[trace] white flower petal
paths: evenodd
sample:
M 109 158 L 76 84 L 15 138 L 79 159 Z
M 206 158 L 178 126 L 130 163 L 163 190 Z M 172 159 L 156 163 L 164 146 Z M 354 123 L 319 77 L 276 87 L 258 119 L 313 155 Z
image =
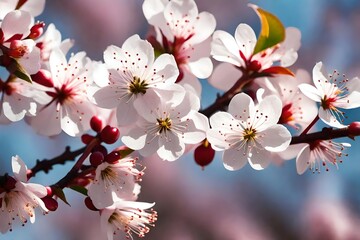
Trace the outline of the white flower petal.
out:
M 253 53 L 257 40 L 254 30 L 248 25 L 246 24 L 239 24 L 236 29 L 235 33 L 235 37 L 237 45 L 238 45 L 238 49 L 241 50 L 246 58 L 249 59 Z
M 246 123 L 248 119 L 253 117 L 255 113 L 254 114 L 255 109 L 253 100 L 247 94 L 243 93 L 239 93 L 232 98 L 229 104 L 228 112 L 236 119 L 240 120 L 243 124 L 244 121 Z
M 320 108 L 319 111 L 319 118 L 325 123 L 332 127 L 338 128 L 342 128 L 347 126 L 342 124 L 341 124 L 337 118 L 333 115 L 331 113 L 329 110 L 325 110 L 322 108 Z
M 202 42 L 208 38 L 214 32 L 216 25 L 216 20 L 214 16 L 210 13 L 206 12 L 201 12 L 196 19 L 194 23 L 194 30 L 195 34 L 186 42 L 194 45 Z
M 196 61 L 190 62 L 189 61 L 188 66 L 191 72 L 198 78 L 203 79 L 208 78 L 211 74 L 213 69 L 213 65 L 211 59 L 206 57 L 205 58 L 201 58 Z
M 310 153 L 310 145 L 307 144 L 304 148 L 301 149 L 296 159 L 296 163 L 297 173 L 300 175 L 304 173 L 309 167 L 309 162 L 313 160 L 309 158 L 311 157 Z
M 249 155 L 248 160 L 251 167 L 256 170 L 262 170 L 268 166 L 270 164 L 271 160 L 270 154 L 265 150 L 263 149 L 253 149 Z
M 16 178 L 18 180 L 22 182 L 27 182 L 27 167 L 23 161 L 18 155 L 12 157 L 12 168 L 14 175 Z
M 232 64 L 226 63 L 220 63 L 214 70 L 213 74 L 212 74 L 208 80 L 211 85 L 220 90 L 225 91 L 229 90 L 239 79 L 242 75 L 242 72 Z
M 243 60 L 240 58 L 238 46 L 233 36 L 226 32 L 221 30 L 216 30 L 213 35 L 213 39 L 211 45 L 211 54 L 213 58 L 219 61 L 226 62 L 230 63 L 237 66 L 243 66 L 244 64 Z
M 289 145 L 291 141 L 291 135 L 287 128 L 282 125 L 278 124 L 275 125 L 270 127 L 258 134 L 261 134 L 261 139 L 260 137 L 259 142 L 267 151 L 276 152 L 280 152 L 285 150 Z
M 282 103 L 280 99 L 275 95 L 269 95 L 271 96 L 267 96 L 259 103 L 258 108 L 258 112 L 256 112 L 255 117 L 251 120 L 253 120 L 253 126 L 256 130 L 261 132 L 265 129 L 274 125 L 277 123 L 281 115 L 282 109 Z
M 301 84 L 298 86 L 301 92 L 306 96 L 312 100 L 316 102 L 321 102 L 322 95 L 321 94 L 318 90 L 318 89 L 313 86 L 309 84 Z
M 23 38 L 27 37 L 30 33 L 30 29 L 33 25 L 34 21 L 33 17 L 27 12 L 25 11 L 15 10 L 10 12 L 4 17 L 4 18 L 1 24 L 1 28 L 3 32 L 4 36 L 5 41 L 6 40 L 12 37 L 13 35 L 18 34 L 22 34 L 22 38 Z
M 228 170 L 233 171 L 238 170 L 245 166 L 247 162 L 247 155 L 244 155 L 242 150 L 233 148 L 227 150 L 225 150 L 223 154 L 223 161 L 224 167 Z

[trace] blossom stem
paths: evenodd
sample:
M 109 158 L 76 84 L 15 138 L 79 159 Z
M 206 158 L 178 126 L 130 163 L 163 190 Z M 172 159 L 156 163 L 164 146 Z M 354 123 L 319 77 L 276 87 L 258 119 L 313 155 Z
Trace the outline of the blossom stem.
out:
M 223 110 L 226 105 L 228 105 L 233 96 L 234 96 L 238 93 L 241 92 L 242 88 L 247 84 L 253 79 L 247 74 L 243 70 L 243 74 L 234 85 L 233 87 L 232 87 L 226 92 L 221 96 L 218 97 L 213 104 L 202 110 L 200 110 L 200 113 L 204 114 L 205 116 L 209 117 L 214 113 L 219 110 Z
M 348 137 L 352 139 L 354 139 L 355 136 L 359 136 L 360 134 L 355 135 L 349 131 L 349 127 L 345 127 L 345 128 L 336 129 L 332 128 L 323 128 L 321 131 L 308 134 L 304 133 L 303 133 L 298 136 L 293 136 L 290 144 L 309 143 L 313 142 L 317 140 L 327 140 L 344 137 Z
M 77 177 L 78 173 L 78 172 L 81 168 L 83 164 L 83 163 L 90 154 L 93 148 L 98 145 L 100 140 L 98 138 L 94 138 L 86 147 L 83 153 L 69 172 L 61 179 L 56 183 L 53 185 L 59 188 L 63 188 L 67 187 L 70 182 Z
M 64 165 L 67 161 L 71 161 L 75 160 L 76 157 L 81 154 L 85 151 L 86 147 L 84 147 L 74 151 L 70 151 L 70 147 L 68 146 L 67 146 L 62 154 L 58 156 L 51 159 L 49 159 L 37 160 L 36 165 L 31 169 L 30 170 L 27 175 L 28 179 L 35 176 L 38 172 L 43 171 L 47 173 L 51 170 L 52 170 L 54 165 L 60 164 Z
M 307 133 L 315 124 L 319 119 L 319 118 L 318 114 L 314 119 L 308 126 L 300 135 L 301 136 L 307 134 Z

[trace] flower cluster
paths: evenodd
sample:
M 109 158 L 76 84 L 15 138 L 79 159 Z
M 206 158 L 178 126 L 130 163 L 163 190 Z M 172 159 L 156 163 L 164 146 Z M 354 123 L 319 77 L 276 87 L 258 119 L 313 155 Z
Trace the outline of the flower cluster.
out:
M 45 32 L 45 23 L 33 20 L 44 10 L 45 0 L 0 1 L 0 66 L 5 69 L 5 76 L 0 76 L 0 123 L 9 123 L 23 120 L 38 134 L 51 137 L 64 133 L 72 137 L 79 137 L 86 146 L 78 151 L 71 152 L 67 150 L 59 157 L 41 162 L 29 171 L 18 155 L 12 159 L 14 176 L 5 175 L 0 178 L 0 229 L 2 233 L 12 230 L 12 223 L 17 217 L 23 225 L 29 219 L 33 223 L 35 219 L 34 209 L 38 207 L 45 213 L 56 210 L 58 197 L 67 203 L 63 188 L 72 188 L 85 195 L 85 203 L 88 208 L 99 212 L 101 225 L 104 235 L 111 239 L 124 233 L 127 238 L 133 238 L 132 233 L 143 238 L 157 219 L 157 212 L 152 209 L 155 203 L 137 202 L 141 179 L 145 168 L 138 162 L 152 156 L 167 161 L 175 161 L 193 150 L 196 162 L 203 167 L 211 162 L 216 151 L 223 152 L 222 157 L 225 168 L 232 171 L 240 169 L 248 163 L 253 169 L 263 170 L 276 159 L 295 159 L 298 174 L 303 174 L 307 168 L 320 173 L 320 167 L 340 163 L 344 148 L 351 146 L 346 143 L 337 143 L 333 139 L 341 137 L 353 138 L 360 135 L 359 123 L 352 123 L 348 127 L 341 109 L 360 108 L 360 82 L 358 78 L 349 79 L 335 71 L 329 77 L 324 73 L 322 61 L 315 64 L 311 77 L 303 68 L 293 73 L 289 68 L 297 61 L 301 35 L 298 29 L 291 27 L 285 28 L 274 15 L 254 5 L 249 5 L 260 17 L 262 28 L 258 37 L 249 25 L 241 23 L 237 26 L 234 36 L 222 30 L 216 30 L 216 19 L 210 12 L 200 12 L 194 0 L 145 0 L 142 6 L 143 12 L 152 29 L 146 40 L 136 34 L 125 40 L 122 46 L 108 45 L 103 54 L 103 61 L 94 61 L 83 52 L 67 54 L 75 43 L 69 39 L 63 40 L 60 32 L 53 24 L 49 24 Z M 39 171 L 49 172 L 54 164 L 62 164 L 69 160 L 76 160 L 72 169 L 61 179 L 48 187 L 27 182 Z M 218 91 L 223 91 L 210 106 L 203 108 L 201 100 L 202 92 L 201 83 L 205 78 Z M 330 127 L 316 133 L 308 133 L 319 119 Z M 118 138 L 123 144 L 108 151 L 110 145 L 119 144 Z M 91 136 L 90 129 L 97 133 Z

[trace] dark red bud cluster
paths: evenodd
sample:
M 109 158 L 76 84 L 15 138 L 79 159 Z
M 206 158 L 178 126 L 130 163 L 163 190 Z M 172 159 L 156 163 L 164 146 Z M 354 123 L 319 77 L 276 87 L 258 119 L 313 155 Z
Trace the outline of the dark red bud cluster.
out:
M 107 144 L 112 144 L 116 142 L 119 138 L 120 136 L 120 132 L 118 128 L 108 125 L 104 127 L 103 128 L 104 122 L 104 121 L 101 117 L 95 116 L 93 116 L 90 121 L 90 125 L 91 129 L 95 131 L 97 133 L 97 137 L 89 134 L 83 134 L 81 137 L 82 142 L 85 144 L 89 144 L 94 138 L 98 138 L 101 142 L 103 142 Z
M 204 169 L 204 167 L 208 165 L 213 161 L 215 154 L 215 150 L 213 149 L 212 148 L 210 144 L 206 139 L 202 144 L 197 147 L 194 152 L 194 158 L 196 163 Z

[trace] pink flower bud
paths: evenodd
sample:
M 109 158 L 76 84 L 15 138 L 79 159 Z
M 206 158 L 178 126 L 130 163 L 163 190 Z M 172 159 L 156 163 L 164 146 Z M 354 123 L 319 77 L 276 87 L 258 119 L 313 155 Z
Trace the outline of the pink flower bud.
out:
M 37 23 L 30 29 L 30 33 L 28 37 L 28 38 L 33 39 L 35 39 L 42 35 L 44 31 L 45 23 L 43 22 L 39 22 Z
M 44 203 L 46 207 L 49 211 L 56 211 L 58 207 L 58 202 L 54 199 L 51 197 L 45 196 L 47 197 L 42 198 L 42 200 Z
M 92 166 L 95 167 L 96 167 L 102 163 L 104 159 L 104 155 L 101 152 L 97 151 L 95 152 L 94 152 L 90 155 L 90 159 L 89 160 Z

